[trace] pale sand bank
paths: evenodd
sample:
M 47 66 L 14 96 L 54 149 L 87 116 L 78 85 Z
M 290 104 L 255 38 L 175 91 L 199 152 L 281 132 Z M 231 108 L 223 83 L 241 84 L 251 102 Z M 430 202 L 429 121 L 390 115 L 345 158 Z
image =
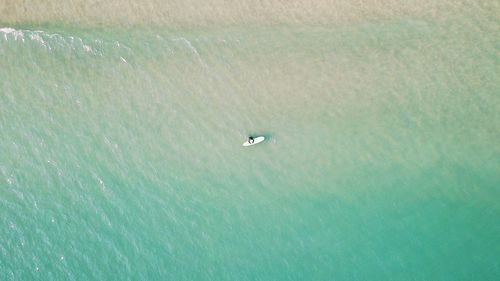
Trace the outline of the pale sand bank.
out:
M 158 0 L 120 0 L 105 1 L 99 0 L 70 0 L 66 1 L 54 0 L 41 1 L 37 0 L 0 0 L 0 23 L 7 24 L 20 24 L 24 23 L 35 24 L 54 22 L 79 23 L 86 24 L 152 24 L 176 26 L 199 26 L 215 24 L 229 25 L 240 24 L 292 24 L 296 23 L 311 24 L 320 24 L 361 20 L 389 19 L 398 17 L 417 16 L 436 17 L 445 14 L 467 13 L 470 9 L 483 11 L 494 17 L 495 11 L 500 11 L 499 4 L 492 1 L 488 3 L 475 3 L 471 1 L 451 1 L 417 0 L 400 1 L 392 0 L 333 0 L 299 1 L 295 0 L 279 1 L 263 0 L 259 1 L 247 0 L 234 1 L 214 0 L 203 1 L 191 0 L 174 0 L 170 1 Z

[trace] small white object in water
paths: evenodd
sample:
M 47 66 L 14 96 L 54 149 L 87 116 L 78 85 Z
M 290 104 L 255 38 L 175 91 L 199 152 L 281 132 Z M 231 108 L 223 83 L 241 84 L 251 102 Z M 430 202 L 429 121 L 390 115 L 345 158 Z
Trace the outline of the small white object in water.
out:
M 264 141 L 265 137 L 263 136 L 259 136 L 252 139 L 254 140 L 251 142 L 248 140 L 242 144 L 244 145 L 242 146 L 251 146 L 259 143 L 263 141 Z

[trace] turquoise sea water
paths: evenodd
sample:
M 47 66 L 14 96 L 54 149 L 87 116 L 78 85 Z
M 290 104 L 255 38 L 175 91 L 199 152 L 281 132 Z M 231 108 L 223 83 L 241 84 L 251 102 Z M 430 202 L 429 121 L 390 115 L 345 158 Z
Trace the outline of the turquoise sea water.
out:
M 140 26 L 126 28 L 117 26 L 89 27 L 67 24 L 0 26 L 0 280 L 498 280 L 500 276 L 500 179 L 499 20 L 477 16 L 438 19 L 404 17 L 382 21 L 359 21 L 343 24 L 168 28 Z M 261 145 L 245 148 L 241 146 L 248 134 L 264 135 L 269 139 Z

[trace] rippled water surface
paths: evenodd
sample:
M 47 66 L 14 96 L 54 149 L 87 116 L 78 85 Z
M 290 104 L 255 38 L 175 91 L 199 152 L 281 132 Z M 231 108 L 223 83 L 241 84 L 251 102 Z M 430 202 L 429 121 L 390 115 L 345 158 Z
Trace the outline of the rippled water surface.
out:
M 0 33 L 0 280 L 495 280 L 500 278 L 500 218 L 499 71 L 499 21 L 492 16 L 498 4 L 467 5 L 462 2 L 454 6 L 460 14 L 441 16 L 408 8 L 391 10 L 390 16 L 370 17 L 361 12 L 350 20 L 326 22 L 334 10 L 327 10 L 316 23 L 297 16 L 294 23 L 237 25 L 230 10 L 224 12 L 232 24 L 210 24 L 210 17 L 202 19 L 205 25 L 181 27 L 153 19 L 156 24 L 125 26 L 118 24 L 97 25 L 64 23 L 67 11 L 45 10 L 55 21 L 39 25 L 6 17 Z M 249 134 L 266 136 L 266 142 L 246 149 L 241 146 Z M 5 4 L 2 10 L 30 16 L 30 9 L 22 11 Z M 286 9 L 284 14 L 302 12 Z

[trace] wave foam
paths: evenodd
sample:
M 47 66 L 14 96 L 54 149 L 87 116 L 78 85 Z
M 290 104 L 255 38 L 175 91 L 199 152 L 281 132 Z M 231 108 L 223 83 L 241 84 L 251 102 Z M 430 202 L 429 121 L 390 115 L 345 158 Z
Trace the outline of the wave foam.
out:
M 79 52 L 83 54 L 89 54 L 99 56 L 104 56 L 104 47 L 108 44 L 101 40 L 97 39 L 93 40 L 85 40 L 81 38 L 73 36 L 65 36 L 60 34 L 47 32 L 38 30 L 33 31 L 31 30 L 19 30 L 9 27 L 2 27 L 0 30 L 0 41 L 20 41 L 30 43 L 35 43 L 35 46 L 40 46 L 49 51 L 58 50 L 69 50 Z M 116 41 L 109 44 L 117 44 L 114 46 L 128 51 L 131 49 Z

